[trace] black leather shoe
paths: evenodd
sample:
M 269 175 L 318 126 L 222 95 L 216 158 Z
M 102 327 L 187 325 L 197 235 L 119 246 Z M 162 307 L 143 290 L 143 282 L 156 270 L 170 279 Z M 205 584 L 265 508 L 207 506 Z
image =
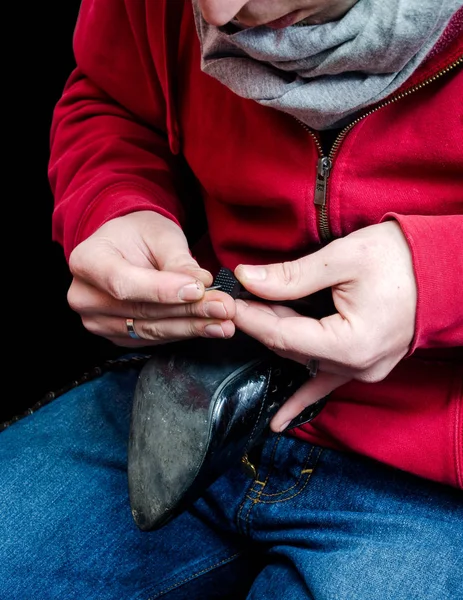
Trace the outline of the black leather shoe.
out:
M 244 334 L 237 333 L 231 340 L 213 340 L 199 339 L 159 347 L 141 370 L 134 397 L 128 449 L 128 476 L 130 504 L 135 522 L 141 530 L 146 531 L 160 528 L 194 502 L 214 480 L 233 465 L 238 465 L 249 450 L 262 441 L 271 419 L 280 407 L 310 375 L 306 368 L 292 361 L 281 358 Z M 304 423 L 314 418 L 325 405 L 326 398 L 312 405 L 311 414 L 304 414 Z

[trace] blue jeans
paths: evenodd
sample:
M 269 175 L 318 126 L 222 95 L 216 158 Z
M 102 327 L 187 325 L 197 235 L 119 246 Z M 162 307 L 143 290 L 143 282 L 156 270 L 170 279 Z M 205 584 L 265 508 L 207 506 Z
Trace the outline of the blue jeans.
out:
M 455 600 L 463 598 L 463 500 L 458 491 L 389 468 L 362 457 L 320 448 L 281 435 L 270 435 L 260 454 L 256 481 L 237 468 L 222 476 L 190 510 L 155 532 L 139 532 L 131 516 L 126 473 L 126 452 L 132 395 L 138 371 L 132 368 L 107 374 L 75 388 L 4 430 L 0 435 L 0 597 L 5 600 L 206 600 L 218 598 L 265 600 Z

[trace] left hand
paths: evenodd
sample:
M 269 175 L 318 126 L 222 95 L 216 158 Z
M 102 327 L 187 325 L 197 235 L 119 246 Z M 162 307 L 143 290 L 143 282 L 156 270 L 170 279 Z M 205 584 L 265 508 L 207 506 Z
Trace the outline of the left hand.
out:
M 333 242 L 316 252 L 295 261 L 262 266 L 239 265 L 235 270 L 235 275 L 248 291 L 264 299 L 283 302 L 305 297 L 322 289 L 331 288 L 337 313 L 318 320 L 302 316 L 290 308 L 280 305 L 267 305 L 263 302 L 237 300 L 237 311 L 234 322 L 237 327 L 280 355 L 306 365 L 309 359 L 319 359 L 319 373 L 305 384 L 285 403 L 272 420 L 271 427 L 274 431 L 282 431 L 303 409 L 352 379 L 364 382 L 376 382 L 385 378 L 395 366 L 407 353 L 414 336 L 417 292 L 410 249 L 397 221 L 389 221 L 361 229 Z

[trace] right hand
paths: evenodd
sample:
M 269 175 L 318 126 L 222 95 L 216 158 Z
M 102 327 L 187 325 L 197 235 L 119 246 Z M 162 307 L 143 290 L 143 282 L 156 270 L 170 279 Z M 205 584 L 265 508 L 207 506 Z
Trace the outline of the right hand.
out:
M 205 292 L 204 288 L 211 285 L 213 279 L 210 272 L 200 267 L 191 255 L 184 232 L 170 219 L 151 211 L 140 211 L 110 220 L 74 249 L 70 256 L 69 266 L 73 279 L 67 295 L 69 306 L 80 315 L 83 325 L 89 332 L 104 337 L 117 345 L 134 348 L 197 337 L 230 338 L 235 330 L 232 320 L 235 314 L 235 304 L 230 295 L 216 290 Z M 126 318 L 133 318 L 135 330 L 141 340 L 129 338 L 126 322 Z

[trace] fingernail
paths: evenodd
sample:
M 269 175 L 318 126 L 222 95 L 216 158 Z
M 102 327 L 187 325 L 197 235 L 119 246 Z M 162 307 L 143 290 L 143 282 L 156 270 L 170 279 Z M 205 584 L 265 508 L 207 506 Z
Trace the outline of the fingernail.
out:
M 220 319 L 227 318 L 227 312 L 223 303 L 218 301 L 212 301 L 205 304 L 204 309 L 205 311 L 205 315 L 212 318 L 216 318 Z
M 208 336 L 206 337 L 220 338 L 224 338 L 225 336 L 223 330 L 221 326 L 217 324 L 208 324 L 204 329 L 204 333 Z
M 279 432 L 283 432 L 288 426 L 291 422 L 292 421 L 288 421 L 284 423 L 278 430 Z
M 203 287 L 197 282 L 188 284 L 181 288 L 178 294 L 179 299 L 185 301 L 192 301 L 200 299 L 204 295 Z
M 265 280 L 267 276 L 267 269 L 263 267 L 251 266 L 240 266 L 239 270 L 240 280 Z
M 290 421 L 287 422 L 280 430 L 280 432 L 298 427 L 307 423 L 311 421 L 319 414 L 326 404 L 328 397 L 328 395 L 305 408 L 302 412 Z

